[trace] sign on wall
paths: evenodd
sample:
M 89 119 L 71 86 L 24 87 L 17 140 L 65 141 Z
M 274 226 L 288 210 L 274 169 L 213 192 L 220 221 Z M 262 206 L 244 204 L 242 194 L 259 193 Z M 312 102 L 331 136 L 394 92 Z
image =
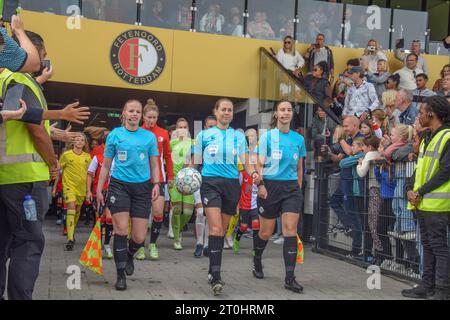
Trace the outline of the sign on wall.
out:
M 164 47 L 158 38 L 148 31 L 135 29 L 123 32 L 113 42 L 110 53 L 111 62 L 113 69 L 118 76 L 125 81 L 131 84 L 138 85 L 144 85 L 155 81 L 163 72 L 166 61 L 166 57 Z

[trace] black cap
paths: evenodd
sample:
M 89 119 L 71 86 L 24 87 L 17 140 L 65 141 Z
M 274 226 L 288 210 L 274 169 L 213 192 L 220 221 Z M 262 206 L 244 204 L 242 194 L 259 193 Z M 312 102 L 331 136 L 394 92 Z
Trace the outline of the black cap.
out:
M 359 73 L 363 74 L 364 72 L 363 68 L 359 66 L 353 66 L 348 73 L 351 74 L 355 73 Z

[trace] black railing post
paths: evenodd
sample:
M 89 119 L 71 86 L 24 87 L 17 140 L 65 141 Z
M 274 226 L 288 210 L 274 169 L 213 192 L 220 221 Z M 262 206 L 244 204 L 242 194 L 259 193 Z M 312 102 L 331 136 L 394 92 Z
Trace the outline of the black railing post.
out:
M 347 4 L 344 4 L 343 16 L 342 19 L 341 28 L 342 32 L 341 37 L 341 47 L 345 47 L 345 30 L 346 16 Z
M 319 248 L 324 249 L 327 247 L 327 235 L 328 227 L 324 228 L 322 225 L 324 221 L 327 222 L 329 221 L 329 216 L 328 185 L 328 164 L 324 162 L 315 161 L 314 194 L 313 219 L 313 251 L 318 252 Z
M 248 0 L 245 0 L 244 10 L 243 15 L 244 22 L 243 31 L 243 36 L 246 37 L 247 37 L 247 33 L 248 19 L 249 15 L 248 6 Z
M 80 16 L 83 16 L 83 1 L 81 0 L 79 0 L 78 3 Z
M 143 1 L 144 0 L 136 0 L 137 7 L 136 18 L 136 25 L 142 25 L 141 20 L 141 12 Z
M 295 0 L 295 13 L 293 22 L 294 24 L 293 36 L 295 43 L 297 39 L 297 30 L 299 21 L 298 14 L 298 10 L 299 0 Z
M 394 30 L 393 19 L 394 21 L 394 9 L 391 8 L 391 17 L 390 22 L 389 39 L 389 50 L 392 51 L 392 41 Z
M 195 31 L 196 14 L 197 9 L 196 4 L 196 0 L 192 0 L 191 13 L 192 18 L 191 25 L 191 32 L 195 32 L 196 30 Z

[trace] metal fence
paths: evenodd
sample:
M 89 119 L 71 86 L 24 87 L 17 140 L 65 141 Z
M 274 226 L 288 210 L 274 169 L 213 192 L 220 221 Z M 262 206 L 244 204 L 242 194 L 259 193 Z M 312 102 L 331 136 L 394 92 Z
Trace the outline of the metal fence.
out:
M 356 263 L 361 266 L 378 265 L 380 269 L 413 280 L 420 280 L 422 270 L 422 247 L 420 243 L 420 234 L 416 217 L 414 212 L 407 209 L 407 203 L 405 185 L 414 173 L 415 162 L 398 162 L 391 164 L 385 161 L 371 162 L 367 175 L 363 178 L 359 178 L 356 171 L 356 167 L 343 170 L 339 170 L 327 163 L 318 163 L 316 169 L 314 240 L 314 248 L 315 252 L 329 253 Z

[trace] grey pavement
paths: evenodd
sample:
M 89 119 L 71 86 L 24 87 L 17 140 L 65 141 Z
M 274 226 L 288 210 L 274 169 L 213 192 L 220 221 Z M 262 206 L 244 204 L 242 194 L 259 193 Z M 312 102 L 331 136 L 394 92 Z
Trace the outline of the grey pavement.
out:
M 211 289 L 207 282 L 208 258 L 197 258 L 193 256 L 195 241 L 192 231 L 183 232 L 183 251 L 174 251 L 171 240 L 166 237 L 167 229 L 163 228 L 158 244 L 160 255 L 160 261 L 135 261 L 135 274 L 127 278 L 128 290 L 121 292 L 114 290 L 115 276 L 115 268 L 113 260 L 103 260 L 104 275 L 100 276 L 80 266 L 78 259 L 91 230 L 81 220 L 75 234 L 77 242 L 74 251 L 70 252 L 65 251 L 66 238 L 62 234 L 61 226 L 56 226 L 54 220 L 49 219 L 45 223 L 46 246 L 41 262 L 40 274 L 35 286 L 34 299 L 81 299 L 85 300 L 96 299 L 106 300 L 113 299 L 230 299 L 245 300 L 296 299 L 301 300 L 320 299 L 367 300 L 390 299 L 402 299 L 401 290 L 410 287 L 411 283 L 401 281 L 381 275 L 381 289 L 368 290 L 366 283 L 369 276 L 363 268 L 324 255 L 313 253 L 310 247 L 305 246 L 305 261 L 303 265 L 297 265 L 296 272 L 297 279 L 304 287 L 304 294 L 296 294 L 284 289 L 284 265 L 282 257 L 282 246 L 269 242 L 263 258 L 265 276 L 263 280 L 255 279 L 251 272 L 251 239 L 242 238 L 240 252 L 236 255 L 230 250 L 224 250 L 222 262 L 222 278 L 225 283 L 223 294 L 217 298 L 212 295 Z M 66 282 L 68 278 L 66 270 L 69 265 L 77 265 L 81 267 L 81 289 L 68 290 Z

